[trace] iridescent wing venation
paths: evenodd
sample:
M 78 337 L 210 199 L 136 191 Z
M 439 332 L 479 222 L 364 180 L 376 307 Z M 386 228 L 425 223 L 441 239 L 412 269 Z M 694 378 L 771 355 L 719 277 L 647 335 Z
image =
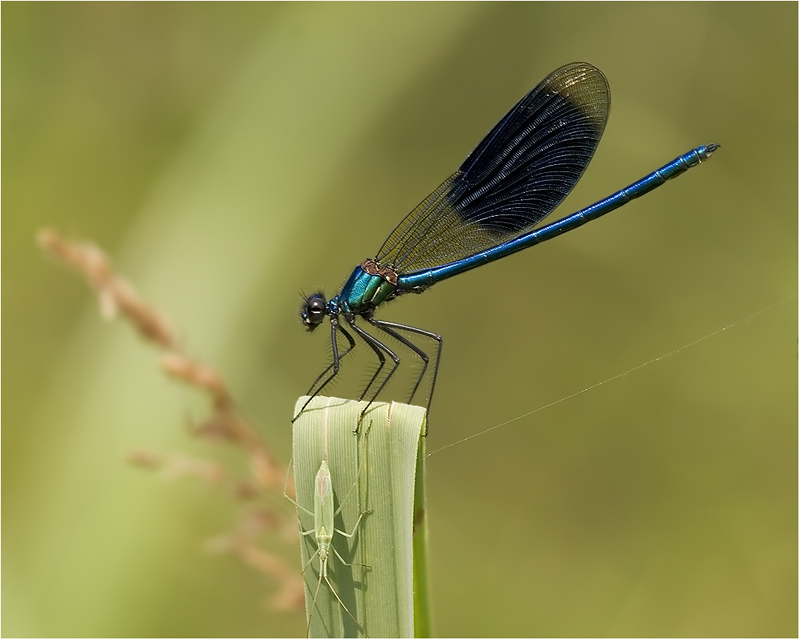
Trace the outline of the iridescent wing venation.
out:
M 592 157 L 605 127 L 610 103 L 610 94 L 606 79 L 598 69 L 586 63 L 572 63 L 555 71 L 530 92 L 495 126 L 455 173 L 409 214 L 393 231 L 377 255 L 377 260 L 404 273 L 430 268 L 462 259 L 518 236 L 533 228 L 561 203 L 581 176 Z

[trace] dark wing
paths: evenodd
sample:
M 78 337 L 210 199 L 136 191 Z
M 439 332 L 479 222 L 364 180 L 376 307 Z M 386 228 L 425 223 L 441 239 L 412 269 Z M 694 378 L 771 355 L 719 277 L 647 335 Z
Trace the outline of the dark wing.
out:
M 555 71 L 530 92 L 496 125 L 453 175 L 403 219 L 387 239 L 375 259 L 383 265 L 392 266 L 400 273 L 414 272 L 453 262 L 495 246 L 531 230 L 558 206 L 578 181 L 592 157 L 604 130 L 610 106 L 610 92 L 605 76 L 589 63 L 572 63 Z

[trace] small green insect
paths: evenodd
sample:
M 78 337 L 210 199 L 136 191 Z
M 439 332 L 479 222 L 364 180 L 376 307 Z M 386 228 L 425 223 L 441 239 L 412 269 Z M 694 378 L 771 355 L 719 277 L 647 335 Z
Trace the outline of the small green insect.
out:
M 314 507 L 313 512 L 299 504 L 284 492 L 284 496 L 299 510 L 314 518 L 314 527 L 306 531 L 301 530 L 301 535 L 306 536 L 313 534 L 317 549 L 303 568 L 303 574 L 311 564 L 315 557 L 319 557 L 319 577 L 309 611 L 307 634 L 310 630 L 311 619 L 323 579 L 333 595 L 343 609 L 355 623 L 364 636 L 366 633 L 361 625 L 339 596 L 328 577 L 328 563 L 332 552 L 344 566 L 367 566 L 356 563 L 347 563 L 333 545 L 334 533 L 349 538 L 354 537 L 364 515 L 372 512 L 370 510 L 360 513 L 350 533 L 335 528 L 334 519 L 341 511 L 348 498 L 357 485 L 357 480 L 338 509 L 334 510 L 334 497 L 332 479 L 327 461 L 323 459 L 315 478 Z

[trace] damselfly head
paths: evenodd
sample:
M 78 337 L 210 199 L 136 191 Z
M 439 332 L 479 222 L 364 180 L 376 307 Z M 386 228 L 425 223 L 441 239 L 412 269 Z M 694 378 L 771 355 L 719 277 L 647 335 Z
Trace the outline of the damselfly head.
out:
M 320 292 L 313 294 L 306 298 L 301 306 L 300 311 L 301 320 L 308 331 L 313 331 L 317 326 L 323 322 L 326 314 L 326 300 L 324 295 Z

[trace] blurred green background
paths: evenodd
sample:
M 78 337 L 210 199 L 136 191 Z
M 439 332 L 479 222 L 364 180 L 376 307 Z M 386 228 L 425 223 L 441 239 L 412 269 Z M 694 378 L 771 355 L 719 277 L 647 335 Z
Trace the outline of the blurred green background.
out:
M 558 216 L 596 201 L 700 143 L 724 145 L 709 163 L 589 227 L 391 304 L 381 316 L 440 332 L 446 339 L 427 447 L 432 451 L 585 389 L 786 300 L 782 304 L 648 366 L 428 458 L 432 605 L 437 636 L 797 636 L 797 7 L 796 3 L 386 4 L 2 3 L 3 316 L 3 635 L 10 636 L 278 636 L 304 633 L 302 615 L 273 611 L 265 602 L 276 586 L 230 557 L 206 554 L 202 542 L 230 528 L 239 507 L 213 489 L 191 481 L 167 484 L 124 463 L 131 449 L 217 455 L 189 438 L 180 425 L 205 409 L 201 398 L 160 374 L 157 354 L 125 325 L 100 321 L 94 296 L 79 278 L 45 258 L 33 243 L 43 225 L 101 244 L 126 276 L 172 320 L 193 353 L 221 368 L 241 406 L 284 462 L 289 459 L 291 408 L 327 360 L 327 333 L 305 334 L 297 319 L 300 290 L 335 292 L 356 264 L 375 253 L 399 219 L 451 173 L 508 108 L 555 67 L 586 59 L 607 73 L 613 96 L 610 121 L 594 161 Z M 296 564 L 297 549 L 287 543 L 270 550 Z

